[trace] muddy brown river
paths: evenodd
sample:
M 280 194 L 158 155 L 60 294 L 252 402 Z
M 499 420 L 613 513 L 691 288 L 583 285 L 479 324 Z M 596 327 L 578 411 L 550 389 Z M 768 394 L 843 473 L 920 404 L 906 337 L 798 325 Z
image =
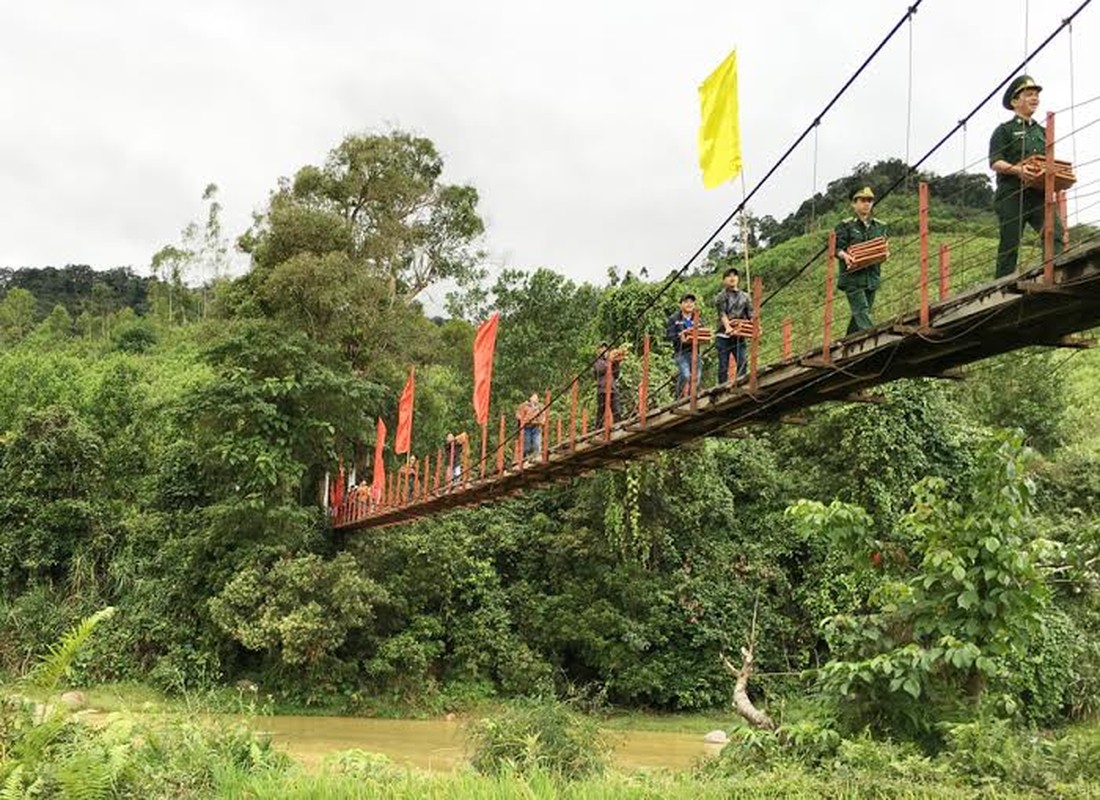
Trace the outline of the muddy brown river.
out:
M 307 766 L 316 767 L 327 754 L 343 750 L 356 749 L 384 754 L 395 763 L 433 771 L 451 771 L 466 762 L 465 743 L 462 723 L 438 720 L 402 720 L 309 716 L 273 716 L 255 718 L 252 724 L 256 730 L 270 734 L 274 743 Z M 614 762 L 620 769 L 653 768 L 688 769 L 702 756 L 714 752 L 714 746 L 703 744 L 703 734 L 642 731 L 611 731 L 608 736 L 615 745 Z

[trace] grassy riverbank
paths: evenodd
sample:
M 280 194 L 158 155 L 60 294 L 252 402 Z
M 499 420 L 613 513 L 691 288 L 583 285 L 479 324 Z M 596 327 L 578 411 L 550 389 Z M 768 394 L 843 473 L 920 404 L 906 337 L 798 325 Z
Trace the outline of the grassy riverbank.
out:
M 504 768 L 499 773 L 479 774 L 461 756 L 448 772 L 427 772 L 399 764 L 385 755 L 335 747 L 304 763 L 253 728 L 274 727 L 279 715 L 252 717 L 254 726 L 246 724 L 249 688 L 169 699 L 144 687 L 131 685 L 90 688 L 85 697 L 98 714 L 72 713 L 62 707 L 8 702 L 0 713 L 0 797 L 179 798 L 303 799 L 376 798 L 380 800 L 558 798 L 564 800 L 753 798 L 1100 798 L 1100 722 L 1079 724 L 1056 732 L 1014 732 L 996 723 L 969 728 L 968 738 L 930 758 L 909 747 L 867 737 L 841 740 L 824 756 L 797 745 L 782 753 L 762 754 L 743 742 L 730 745 L 725 755 L 680 770 L 613 767 L 570 781 L 535 768 Z M 726 726 L 720 716 L 623 714 L 600 719 L 600 727 L 614 738 L 628 732 L 691 733 Z M 456 741 L 464 741 L 462 730 L 475 716 L 454 722 Z

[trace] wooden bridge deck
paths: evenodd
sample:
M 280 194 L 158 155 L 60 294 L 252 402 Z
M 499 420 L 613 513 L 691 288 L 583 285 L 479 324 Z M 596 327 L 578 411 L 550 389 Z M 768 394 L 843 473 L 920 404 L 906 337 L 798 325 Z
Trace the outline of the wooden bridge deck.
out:
M 668 450 L 700 437 L 727 435 L 741 426 L 775 420 L 824 401 L 849 399 L 869 387 L 907 377 L 944 376 L 949 370 L 987 357 L 1033 345 L 1058 345 L 1064 336 L 1100 325 L 1100 244 L 1075 249 L 1054 261 L 1054 285 L 1042 284 L 1042 268 L 993 281 L 931 306 L 928 327 L 919 327 L 919 312 L 833 343 L 827 362 L 822 348 L 759 369 L 755 391 L 750 392 L 746 381 L 700 391 L 694 412 L 685 400 L 649 411 L 644 427 L 636 416 L 618 423 L 607 440 L 602 428 L 576 440 L 575 449 L 566 442 L 550 450 L 548 458 L 520 470 L 512 468 L 435 492 L 406 505 L 381 508 L 366 516 L 338 521 L 337 527 L 347 530 L 391 525 L 448 510 L 490 502 L 530 489 L 567 480 L 589 471 L 627 461 L 655 451 Z

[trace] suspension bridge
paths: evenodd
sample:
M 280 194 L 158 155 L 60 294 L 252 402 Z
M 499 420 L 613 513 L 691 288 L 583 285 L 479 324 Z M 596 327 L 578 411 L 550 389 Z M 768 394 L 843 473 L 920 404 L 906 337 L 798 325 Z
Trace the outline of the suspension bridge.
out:
M 902 271 L 882 283 L 904 307 L 871 329 L 843 337 L 836 334 L 835 234 L 795 273 L 798 279 L 816 264 L 820 303 L 796 319 L 768 320 L 761 308 L 788 284 L 765 296 L 761 278 L 755 278 L 751 292 L 755 308 L 745 375 L 705 390 L 691 379 L 687 396 L 667 403 L 653 402 L 651 337 L 641 337 L 641 375 L 633 415 L 616 422 L 605 412 L 603 426 L 591 430 L 580 392 L 581 372 L 556 393 L 546 395 L 541 452 L 525 459 L 518 446 L 518 430 L 509 431 L 502 415 L 494 447 L 489 447 L 487 427 L 483 427 L 480 458 L 473 458 L 468 446 L 461 479 L 450 480 L 451 463 L 442 449 L 417 460 L 417 467 L 392 476 L 380 498 L 352 495 L 331 509 L 334 528 L 349 530 L 384 527 L 455 509 L 489 503 L 674 448 L 703 437 L 742 436 L 746 426 L 787 421 L 802 410 L 828 401 L 879 402 L 872 388 L 903 378 L 924 377 L 958 379 L 966 365 L 996 355 L 1034 346 L 1086 348 L 1093 340 L 1075 335 L 1100 325 L 1100 230 L 1082 213 L 1097 203 L 1080 203 L 1097 191 L 1080 191 L 1100 180 L 1080 181 L 1072 188 L 1079 241 L 1071 241 L 1067 224 L 1062 255 L 1055 256 L 1052 221 L 1056 213 L 1068 222 L 1067 194 L 1056 189 L 1055 145 L 1100 120 L 1075 125 L 1061 140 L 1055 137 L 1055 114 L 1047 113 L 1043 192 L 1046 206 L 1041 258 L 1014 274 L 989 281 L 997 251 L 977 248 L 966 254 L 973 232 L 948 241 L 930 229 L 928 185 L 919 184 L 916 233 L 891 255 L 892 262 L 907 257 L 918 264 L 915 274 Z M 664 284 L 658 297 L 688 268 L 751 197 L 751 192 L 703 246 Z M 1014 76 L 1010 75 L 925 156 L 910 167 L 911 174 Z M 1100 157 L 1081 160 L 1073 145 L 1077 167 L 1100 163 Z M 1071 16 L 1030 55 L 1042 49 L 1072 20 Z M 1099 98 L 1070 106 L 1074 112 Z

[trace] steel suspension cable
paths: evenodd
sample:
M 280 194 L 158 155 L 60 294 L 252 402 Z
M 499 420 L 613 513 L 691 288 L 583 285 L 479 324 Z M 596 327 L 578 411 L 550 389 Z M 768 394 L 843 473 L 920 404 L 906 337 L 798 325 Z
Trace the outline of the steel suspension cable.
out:
M 896 180 L 878 199 L 880 201 L 890 194 L 937 151 L 974 116 L 979 112 L 981 108 L 1015 77 L 1016 73 L 1026 66 L 1029 60 L 1043 51 L 1063 29 L 1069 26 L 1075 17 L 1093 1 L 1084 0 L 1070 16 L 1065 19 L 1019 64 L 999 83 L 963 118 L 914 164 L 908 165 L 906 175 Z M 762 299 L 761 306 L 763 306 L 798 277 L 819 257 L 828 249 L 823 247 L 787 281 Z

